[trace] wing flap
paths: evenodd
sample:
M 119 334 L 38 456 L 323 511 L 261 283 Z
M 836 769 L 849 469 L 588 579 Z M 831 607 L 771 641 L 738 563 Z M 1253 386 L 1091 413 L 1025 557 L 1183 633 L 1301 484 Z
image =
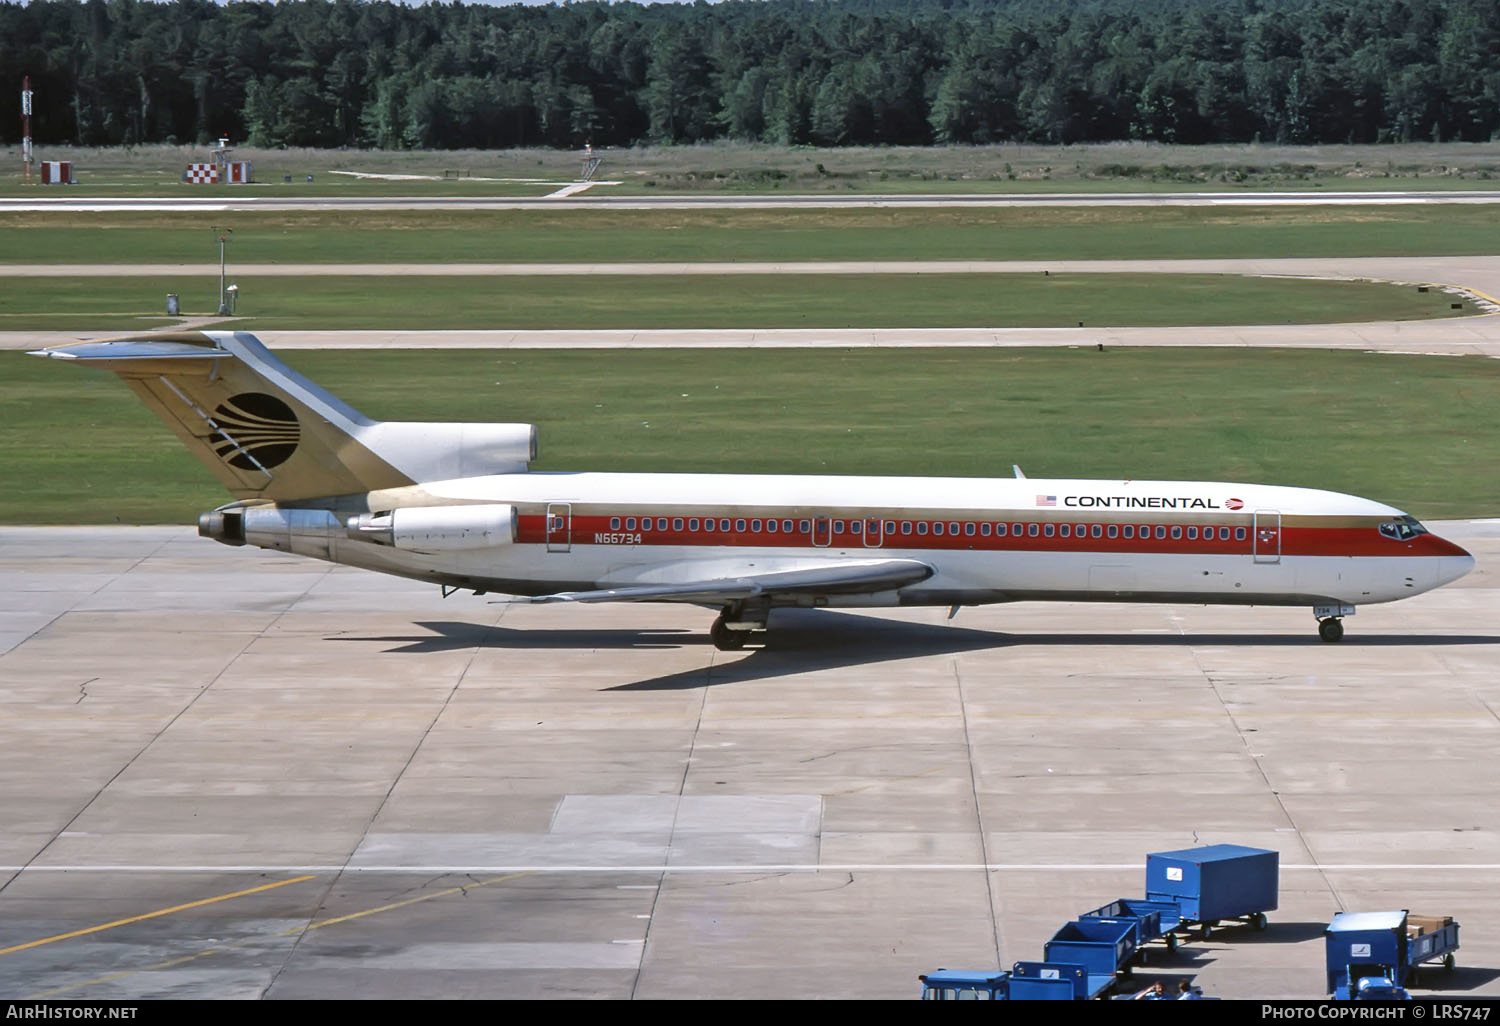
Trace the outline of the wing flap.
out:
M 815 594 L 863 594 L 895 589 L 925 580 L 935 572 L 931 566 L 918 560 L 895 559 L 876 561 L 838 561 L 764 573 L 736 575 L 710 579 L 628 584 L 595 590 L 564 592 L 530 598 L 533 603 L 572 602 L 646 601 L 720 602 L 764 596 L 769 597 Z

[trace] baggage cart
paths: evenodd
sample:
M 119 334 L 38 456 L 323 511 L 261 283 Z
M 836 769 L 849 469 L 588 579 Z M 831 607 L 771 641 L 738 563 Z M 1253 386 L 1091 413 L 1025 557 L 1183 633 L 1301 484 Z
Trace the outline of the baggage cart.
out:
M 1162 929 L 1181 931 L 1197 924 L 1206 940 L 1222 920 L 1240 920 L 1260 930 L 1266 927 L 1266 912 L 1277 909 L 1279 884 L 1279 854 L 1274 851 L 1224 844 L 1149 854 L 1146 867 L 1146 901 L 1176 903 L 1179 922 L 1168 928 L 1169 914 L 1162 914 Z
M 1088 1000 L 1105 996 L 1115 983 L 1114 976 L 1102 977 L 1093 974 L 1082 964 L 1045 961 L 1041 962 L 1017 961 L 1013 966 L 1009 983 L 1010 1000 Z
M 1078 919 L 1115 919 L 1136 921 L 1136 930 L 1133 939 L 1143 965 L 1145 961 L 1145 952 L 1140 950 L 1150 941 L 1162 939 L 1170 952 L 1177 948 L 1177 939 L 1171 931 L 1180 922 L 1180 910 L 1175 902 L 1149 901 L 1142 899 L 1129 899 L 1121 898 L 1081 915 Z
M 1093 918 L 1077 920 L 1064 924 L 1044 946 L 1045 963 L 1083 965 L 1088 978 L 1087 989 L 1090 996 L 1109 991 L 1118 973 L 1128 975 L 1135 952 L 1134 938 L 1137 927 L 1137 920 Z
M 1422 916 L 1408 913 L 1406 926 L 1409 973 L 1408 983 L 1416 984 L 1419 967 L 1427 963 L 1439 962 L 1447 972 L 1452 972 L 1457 964 L 1454 954 L 1459 948 L 1459 924 L 1450 917 Z

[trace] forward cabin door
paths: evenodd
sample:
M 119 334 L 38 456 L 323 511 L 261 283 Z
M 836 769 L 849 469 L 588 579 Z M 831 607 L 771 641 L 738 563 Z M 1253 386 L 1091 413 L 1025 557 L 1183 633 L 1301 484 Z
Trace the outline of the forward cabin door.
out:
M 863 534 L 864 546 L 872 548 L 883 546 L 883 519 L 879 517 L 864 517 Z
M 1252 548 L 1254 563 L 1274 564 L 1281 561 L 1281 515 L 1279 511 L 1271 510 L 1257 510 L 1254 514 L 1254 520 L 1252 534 Z
M 546 550 L 550 553 L 570 553 L 571 543 L 571 503 L 555 502 L 547 504 L 546 513 Z
M 825 547 L 830 545 L 832 535 L 831 528 L 831 518 L 823 515 L 812 516 L 811 526 L 812 530 L 811 544 L 816 547 Z

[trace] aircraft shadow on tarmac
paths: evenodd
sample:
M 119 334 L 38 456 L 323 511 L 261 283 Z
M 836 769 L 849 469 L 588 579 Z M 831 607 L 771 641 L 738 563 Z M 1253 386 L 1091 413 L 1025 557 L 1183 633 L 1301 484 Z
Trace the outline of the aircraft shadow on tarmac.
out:
M 688 670 L 617 686 L 608 690 L 674 690 L 775 678 L 786 674 L 843 668 L 907 658 L 1023 646 L 1093 647 L 1108 646 L 1161 647 L 1323 647 L 1315 633 L 1267 635 L 1244 634 L 1084 633 L 1015 634 L 972 629 L 949 624 L 912 623 L 826 610 L 777 610 L 769 630 L 742 653 L 732 653 Z M 418 654 L 477 648 L 529 650 L 609 650 L 709 648 L 707 631 L 632 629 L 522 629 L 449 621 L 422 621 L 414 624 L 431 633 L 413 636 L 340 636 L 331 640 L 401 643 L 392 652 Z M 1500 644 L 1500 635 L 1386 635 L 1359 637 L 1356 633 L 1340 643 L 1340 648 L 1478 645 Z

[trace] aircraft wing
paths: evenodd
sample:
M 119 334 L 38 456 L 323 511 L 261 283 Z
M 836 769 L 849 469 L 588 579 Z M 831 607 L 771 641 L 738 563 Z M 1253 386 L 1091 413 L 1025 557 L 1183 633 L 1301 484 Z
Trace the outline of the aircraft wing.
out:
M 768 597 L 816 594 L 861 594 L 892 590 L 928 579 L 935 571 L 927 563 L 909 559 L 834 561 L 760 573 L 733 574 L 728 576 L 693 578 L 691 564 L 672 568 L 672 573 L 652 575 L 659 578 L 648 583 L 628 584 L 595 590 L 564 592 L 533 597 L 529 601 L 535 603 L 629 601 L 672 601 L 718 603 L 762 596 Z

